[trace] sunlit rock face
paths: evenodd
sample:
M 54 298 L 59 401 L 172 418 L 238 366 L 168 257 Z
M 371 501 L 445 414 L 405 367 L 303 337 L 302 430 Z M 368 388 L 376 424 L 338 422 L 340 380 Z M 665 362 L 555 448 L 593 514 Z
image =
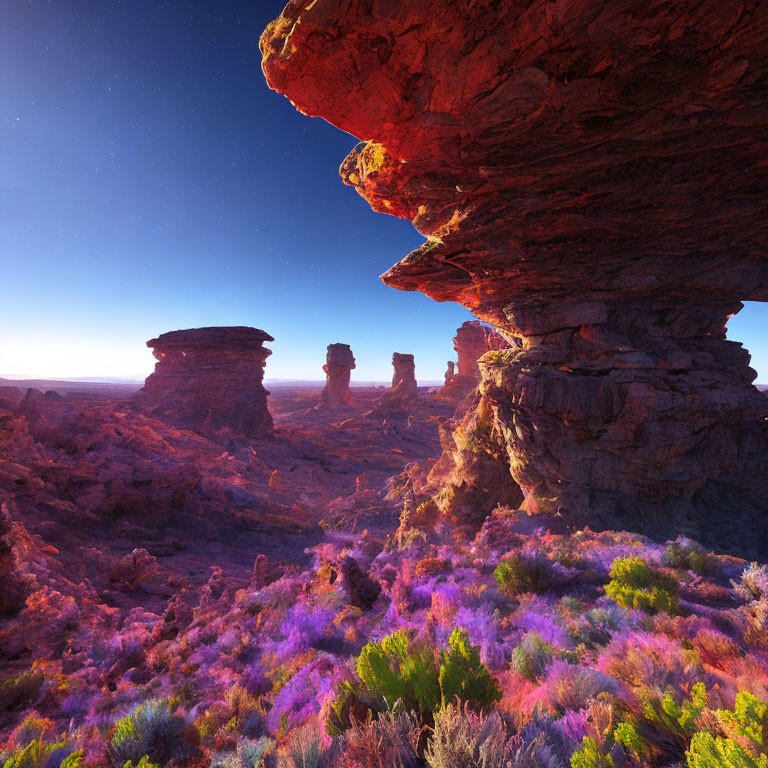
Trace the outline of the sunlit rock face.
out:
M 418 386 L 415 376 L 415 361 L 413 355 L 394 352 L 392 357 L 393 375 L 391 387 L 378 398 L 373 409 L 366 414 L 369 417 L 374 418 L 394 416 L 404 416 L 414 414 L 419 403 L 418 392 Z
M 365 140 L 342 164 L 342 177 L 378 210 L 411 220 L 428 241 L 382 277 L 391 286 L 461 303 L 503 331 L 511 346 L 485 356 L 481 396 L 493 435 L 502 435 L 508 465 L 532 512 L 556 514 L 573 523 L 638 528 L 658 536 L 683 531 L 717 547 L 745 552 L 767 551 L 766 399 L 757 392 L 747 352 L 725 338 L 725 321 L 747 300 L 768 301 L 768 89 L 768 4 L 764 2 L 626 3 L 603 0 L 478 0 L 474 2 L 418 0 L 401 4 L 387 0 L 294 0 L 262 36 L 263 67 L 270 86 L 287 95 L 297 107 Z
M 349 387 L 351 372 L 355 367 L 355 359 L 349 345 L 338 343 L 328 345 L 326 363 L 323 367 L 326 377 L 326 383 L 316 407 L 320 409 L 327 408 L 338 408 L 346 405 L 350 405 L 354 402 Z
M 446 383 L 441 389 L 439 394 L 443 399 L 452 400 L 460 400 L 470 392 L 476 389 L 480 381 L 480 371 L 478 363 L 479 358 L 489 349 L 487 329 L 480 321 L 467 321 L 462 324 L 453 340 L 458 359 L 457 371 L 450 378 L 446 377 Z
M 246 327 L 210 327 L 169 332 L 147 342 L 157 360 L 154 373 L 147 378 L 144 388 L 136 395 L 135 401 L 142 410 L 174 426 L 194 430 L 209 437 L 224 433 L 253 437 L 269 434 L 274 426 L 267 405 L 268 392 L 262 385 L 265 362 L 271 351 L 263 346 L 263 342 L 275 340 L 262 330 Z
M 393 373 L 392 386 L 390 392 L 402 397 L 412 397 L 416 395 L 418 387 L 415 375 L 415 363 L 413 354 L 404 354 L 395 352 L 392 357 Z

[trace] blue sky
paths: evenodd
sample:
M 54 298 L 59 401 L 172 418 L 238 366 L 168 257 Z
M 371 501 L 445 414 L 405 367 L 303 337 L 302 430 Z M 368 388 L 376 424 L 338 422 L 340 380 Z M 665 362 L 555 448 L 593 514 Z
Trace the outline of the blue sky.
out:
M 408 222 L 377 214 L 338 178 L 338 166 L 356 140 L 320 120 L 300 116 L 283 97 L 268 91 L 261 74 L 258 40 L 262 28 L 282 9 L 283 1 L 199 0 L 80 0 L 70 3 L 41 0 L 0 0 L 0 252 L 4 290 L 0 310 L 0 375 L 144 377 L 154 364 L 144 340 L 173 329 L 209 325 L 253 325 L 275 336 L 267 377 L 319 379 L 327 343 L 349 342 L 358 360 L 357 379 L 389 379 L 392 351 L 415 353 L 419 379 L 441 379 L 456 327 L 471 316 L 463 308 L 386 288 L 377 276 L 422 241 Z M 751 305 L 731 323 L 733 337 L 748 342 L 762 380 L 768 381 L 768 313 L 764 306 Z

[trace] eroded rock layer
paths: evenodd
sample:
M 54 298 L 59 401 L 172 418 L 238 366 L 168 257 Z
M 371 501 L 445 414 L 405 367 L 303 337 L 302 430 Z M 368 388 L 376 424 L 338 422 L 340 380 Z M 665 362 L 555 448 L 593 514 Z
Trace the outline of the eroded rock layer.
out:
M 509 470 L 525 492 L 527 509 L 594 525 L 637 527 L 657 535 L 685 531 L 719 547 L 766 552 L 766 427 L 767 403 L 754 388 L 748 353 L 725 337 L 725 323 L 745 300 L 768 301 L 768 4 L 755 0 L 740 3 L 582 0 L 445 0 L 436 14 L 432 0 L 294 0 L 262 36 L 263 67 L 269 83 L 307 114 L 320 116 L 364 140 L 343 163 L 341 176 L 378 210 L 411 220 L 428 241 L 383 276 L 387 285 L 459 302 L 503 331 L 511 348 L 489 353 L 483 365 L 482 401 L 493 434 L 502 436 Z
M 247 327 L 209 327 L 169 332 L 147 342 L 157 360 L 154 373 L 149 376 L 135 400 L 142 410 L 176 427 L 195 430 L 209 437 L 224 432 L 251 437 L 261 436 L 272 432 L 272 420 L 267 405 L 268 392 L 262 385 L 265 362 L 271 351 L 263 347 L 264 341 L 274 341 L 273 337 L 261 330 Z

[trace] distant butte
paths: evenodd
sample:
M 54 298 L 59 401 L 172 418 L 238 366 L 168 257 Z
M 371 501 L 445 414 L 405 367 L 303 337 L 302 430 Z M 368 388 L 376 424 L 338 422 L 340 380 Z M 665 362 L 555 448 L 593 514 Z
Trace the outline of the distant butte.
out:
M 659 537 L 684 532 L 716 547 L 745 553 L 768 552 L 768 464 L 767 400 L 756 391 L 748 352 L 726 338 L 725 323 L 747 301 L 768 301 L 768 4 L 761 0 L 627 3 L 602 0 L 441 2 L 418 0 L 407 3 L 316 0 L 293 0 L 262 36 L 263 69 L 271 87 L 287 95 L 299 109 L 364 139 L 342 164 L 342 175 L 376 210 L 411 220 L 427 241 L 383 276 L 387 285 L 461 303 L 503 331 L 511 346 L 484 356 L 478 428 L 496 436 L 499 455 L 524 493 L 527 510 L 594 527 L 638 528 Z
M 267 405 L 268 392 L 262 385 L 265 362 L 271 351 L 263 346 L 264 341 L 274 341 L 273 337 L 261 330 L 248 327 L 210 327 L 168 332 L 146 342 L 157 360 L 155 371 L 147 379 L 144 387 L 134 398 L 136 404 L 145 412 L 179 428 L 194 430 L 209 438 L 223 432 L 252 438 L 272 433 L 273 424 Z

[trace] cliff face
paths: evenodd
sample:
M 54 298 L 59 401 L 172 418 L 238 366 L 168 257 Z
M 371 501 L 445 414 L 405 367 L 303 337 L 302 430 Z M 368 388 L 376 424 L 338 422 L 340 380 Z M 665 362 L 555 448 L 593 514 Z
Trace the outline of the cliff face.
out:
M 525 493 L 527 509 L 594 526 L 638 527 L 657 536 L 682 531 L 722 548 L 766 552 L 766 401 L 753 386 L 748 353 L 725 337 L 725 323 L 745 300 L 768 301 L 768 88 L 768 4 L 755 0 L 738 3 L 589 0 L 443 1 L 438 14 L 429 0 L 294 0 L 265 32 L 261 42 L 267 81 L 307 114 L 318 115 L 364 140 L 342 164 L 341 176 L 378 210 L 411 220 L 427 241 L 383 276 L 387 285 L 461 303 L 505 332 L 511 348 L 488 353 L 482 364 L 482 415 L 503 442 L 509 471 Z
M 169 332 L 147 342 L 157 360 L 155 371 L 147 378 L 144 388 L 136 395 L 136 402 L 142 410 L 176 427 L 194 430 L 211 438 L 221 431 L 249 437 L 261 436 L 272 432 L 272 420 L 267 407 L 267 392 L 262 384 L 265 362 L 271 351 L 263 347 L 264 341 L 274 341 L 273 337 L 261 330 L 245 327 L 210 327 Z

